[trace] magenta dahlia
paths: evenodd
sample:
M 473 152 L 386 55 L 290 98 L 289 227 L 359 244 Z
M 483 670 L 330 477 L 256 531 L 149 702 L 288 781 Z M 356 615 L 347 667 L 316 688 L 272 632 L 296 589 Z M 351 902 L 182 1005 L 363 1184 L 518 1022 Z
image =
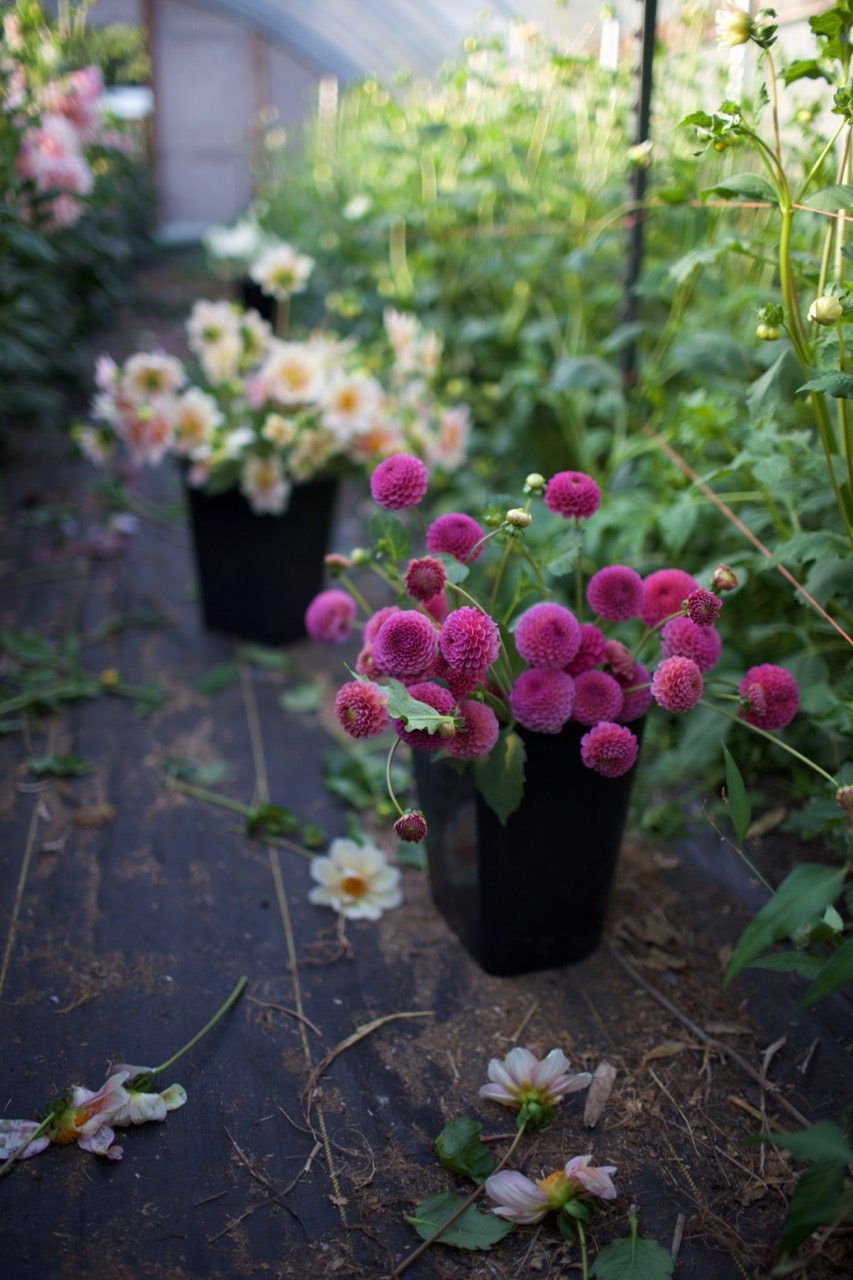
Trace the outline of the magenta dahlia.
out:
M 308 606 L 305 617 L 305 624 L 308 634 L 312 639 L 325 643 L 339 644 L 345 642 L 348 638 L 357 613 L 357 604 L 353 597 L 339 589 L 329 589 L 318 594 Z
M 373 737 L 383 732 L 388 723 L 385 694 L 376 686 L 359 681 L 352 681 L 343 685 L 338 691 L 335 701 L 335 713 L 339 722 L 348 735 L 357 739 Z
M 590 476 L 580 472 L 564 471 L 556 474 L 549 480 L 544 493 L 544 500 L 550 511 L 567 519 L 591 517 L 599 508 L 601 497 L 600 488 Z
M 623 700 L 623 692 L 617 680 L 612 676 L 600 671 L 588 671 L 581 674 L 575 678 L 575 692 L 572 718 L 582 724 L 593 725 L 603 720 L 614 720 L 621 711 Z
M 500 633 L 497 625 L 491 617 L 479 608 L 464 605 L 448 615 L 441 629 L 440 640 L 441 651 L 450 668 L 457 673 L 482 675 L 496 659 L 500 650 Z
M 580 646 L 574 658 L 567 664 L 565 669 L 568 674 L 576 676 L 601 664 L 604 658 L 606 639 L 600 628 L 591 623 L 580 623 Z
M 563 669 L 576 654 L 580 646 L 581 638 L 580 626 L 574 614 L 568 609 L 556 603 L 545 602 L 534 605 L 520 616 L 515 631 L 515 642 L 519 653 L 531 667 Z
M 703 683 L 702 674 L 697 664 L 690 657 L 674 656 L 665 659 L 658 665 L 652 678 L 651 687 L 652 698 L 664 709 L 680 714 L 689 711 L 698 704 L 703 692 Z
M 430 556 L 410 561 L 405 576 L 406 593 L 412 598 L 424 603 L 443 592 L 448 578 L 442 562 Z
M 652 699 L 650 687 L 650 674 L 647 668 L 640 662 L 636 662 L 631 676 L 624 681 L 620 680 L 623 690 L 623 701 L 622 708 L 617 718 L 620 723 L 629 723 L 643 717 L 651 707 Z
M 664 619 L 679 612 L 682 608 L 684 601 L 699 585 L 692 576 L 683 570 L 671 568 L 654 571 L 643 582 L 643 597 L 640 614 L 645 627 L 654 627 Z
M 363 629 L 363 637 L 366 644 L 372 644 L 383 624 L 388 618 L 401 611 L 397 605 L 390 605 L 377 610 L 366 622 Z
M 428 829 L 425 817 L 421 810 L 408 810 L 394 822 L 394 829 L 397 836 L 402 841 L 412 843 L 419 843 L 426 837 Z
M 452 513 L 440 516 L 429 525 L 426 534 L 426 543 L 428 550 L 434 554 L 443 553 L 451 555 L 460 562 L 467 563 L 476 561 L 482 553 L 483 546 L 476 547 L 486 536 L 485 531 L 473 518 L 463 513 Z
M 635 660 L 631 652 L 625 644 L 618 640 L 608 639 L 605 644 L 603 661 L 605 665 L 609 666 L 614 677 L 622 684 L 632 676 L 635 664 Z
M 403 679 L 425 675 L 433 668 L 438 654 L 438 637 L 434 624 L 424 615 L 414 610 L 396 612 L 382 624 L 373 643 L 373 659 L 378 670 L 394 678 Z
M 449 608 L 445 591 L 440 591 L 424 602 L 424 607 L 426 611 L 434 620 L 440 624 L 444 622 L 449 611 Z
M 410 454 L 394 454 L 381 462 L 371 476 L 370 484 L 372 497 L 378 505 L 388 510 L 400 510 L 418 505 L 427 491 L 429 480 L 427 468 L 421 460 Z
M 455 707 L 456 699 L 451 691 L 430 681 L 426 681 L 408 685 L 408 692 L 413 698 L 430 706 L 442 715 L 450 715 Z M 428 751 L 437 750 L 445 745 L 445 740 L 438 731 L 431 734 L 426 729 L 410 730 L 404 726 L 402 720 L 398 719 L 394 721 L 394 727 L 399 737 L 414 749 Z
M 644 594 L 643 580 L 635 570 L 623 565 L 612 565 L 604 568 L 595 573 L 590 580 L 587 589 L 587 599 L 594 612 L 608 621 L 624 621 L 639 616 Z
M 738 686 L 742 705 L 740 715 L 746 722 L 762 729 L 771 731 L 785 727 L 793 718 L 799 707 L 799 692 L 796 680 L 786 669 L 770 664 L 761 664 L 750 669 Z
M 722 649 L 722 642 L 718 632 L 712 627 L 699 625 L 683 615 L 672 619 L 664 625 L 661 631 L 661 651 L 663 657 L 684 656 L 692 659 L 703 673 L 712 669 L 719 660 Z
M 581 754 L 584 765 L 605 777 L 615 778 L 626 774 L 636 761 L 639 749 L 638 741 L 633 732 L 623 725 L 602 721 L 597 724 L 581 738 Z
M 457 728 L 456 734 L 443 740 L 443 745 L 448 754 L 458 759 L 474 759 L 488 755 L 497 741 L 499 734 L 499 724 L 494 712 L 483 703 L 463 698 L 459 703 L 458 714 L 464 721 L 463 728 Z
M 686 602 L 688 618 L 698 626 L 713 627 L 718 619 L 721 611 L 723 602 L 719 596 L 704 588 L 699 587 L 687 596 Z
M 524 728 L 538 732 L 554 734 L 559 732 L 571 716 L 574 697 L 574 680 L 563 671 L 547 668 L 534 668 L 520 674 L 510 692 L 510 704 L 514 717 Z

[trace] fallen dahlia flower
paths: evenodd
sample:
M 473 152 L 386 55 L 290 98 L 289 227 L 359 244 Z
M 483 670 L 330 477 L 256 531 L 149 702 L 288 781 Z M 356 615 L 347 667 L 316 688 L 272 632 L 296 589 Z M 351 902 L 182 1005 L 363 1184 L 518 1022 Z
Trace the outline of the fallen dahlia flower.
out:
M 776 730 L 784 727 L 794 718 L 799 706 L 799 692 L 796 680 L 786 669 L 771 664 L 762 664 L 749 669 L 738 687 L 741 698 L 741 716 L 747 723 L 764 730 Z
M 518 652 L 531 667 L 563 669 L 577 653 L 581 642 L 580 626 L 574 614 L 568 609 L 558 604 L 547 602 L 534 605 L 521 615 L 515 628 L 515 641 Z
M 581 740 L 581 757 L 586 766 L 602 776 L 610 778 L 620 777 L 627 773 L 636 761 L 639 750 L 638 740 L 631 730 L 625 726 L 611 722 L 603 721 L 594 726 Z
M 590 1197 L 606 1200 L 615 1199 L 618 1194 L 611 1175 L 617 1171 L 615 1166 L 592 1167 L 590 1154 L 573 1158 L 563 1168 L 543 1179 L 534 1181 L 516 1171 L 500 1171 L 486 1180 L 485 1187 L 486 1194 L 497 1203 L 492 1212 L 508 1220 L 524 1224 L 532 1224 L 542 1220 L 550 1210 L 561 1211 L 572 1199 Z
M 589 1073 L 571 1073 L 569 1061 L 559 1048 L 552 1049 L 541 1061 L 527 1048 L 516 1047 L 502 1060 L 491 1058 L 487 1069 L 488 1083 L 479 1088 L 479 1096 L 519 1110 L 531 1101 L 549 1109 L 557 1105 L 565 1095 L 587 1088 L 592 1078 Z
M 383 911 L 401 905 L 403 898 L 399 884 L 400 870 L 390 866 L 381 850 L 371 845 L 361 845 L 347 838 L 339 838 L 332 841 L 328 856 L 313 859 L 310 866 L 311 877 L 319 884 L 309 892 L 309 901 L 316 905 L 329 906 L 348 919 L 379 919 Z

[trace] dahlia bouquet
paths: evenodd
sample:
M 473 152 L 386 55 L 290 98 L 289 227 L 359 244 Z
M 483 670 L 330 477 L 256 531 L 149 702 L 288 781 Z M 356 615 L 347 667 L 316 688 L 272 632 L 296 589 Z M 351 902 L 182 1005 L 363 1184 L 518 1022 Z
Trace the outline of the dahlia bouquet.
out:
M 557 735 L 573 720 L 581 727 L 580 752 L 584 766 L 607 778 L 617 778 L 631 770 L 639 754 L 638 724 L 654 704 L 680 717 L 707 700 L 709 676 L 721 656 L 722 642 L 716 626 L 725 592 L 738 586 L 734 572 L 720 564 L 706 586 L 681 567 L 657 569 L 644 577 L 628 565 L 607 565 L 589 574 L 583 555 L 584 524 L 594 518 L 602 500 L 599 485 L 588 475 L 571 471 L 527 477 L 520 502 L 491 502 L 478 520 L 463 512 L 444 513 L 427 525 L 418 511 L 431 480 L 426 465 L 412 454 L 397 454 L 379 463 L 371 478 L 371 495 L 381 511 L 370 521 L 374 547 L 326 558 L 341 584 L 318 595 L 307 609 L 306 626 L 311 638 L 330 643 L 346 642 L 362 613 L 362 645 L 351 676 L 336 693 L 335 714 L 343 730 L 354 739 L 373 738 L 391 729 L 395 735 L 388 761 L 402 740 L 416 751 L 441 753 L 455 761 L 473 763 L 474 778 L 485 799 L 504 823 L 524 796 L 525 733 Z M 751 668 L 738 683 L 713 690 L 716 708 L 764 733 L 784 727 L 796 713 L 800 696 L 793 676 L 781 667 L 765 663 Z M 394 601 L 374 610 L 349 576 L 355 566 L 372 570 L 395 595 Z M 403 810 L 391 794 L 400 816 L 394 825 L 400 839 L 418 842 L 427 832 L 420 810 Z M 427 546 L 413 555 L 408 525 L 415 522 Z
M 302 340 L 282 340 L 256 311 L 225 301 L 201 300 L 194 305 L 185 328 L 191 364 L 161 351 L 135 353 L 119 366 L 108 355 L 98 358 L 95 377 L 98 392 L 93 402 L 90 423 L 74 428 L 77 444 L 91 461 L 103 466 L 122 445 L 134 464 L 154 465 L 171 455 L 184 464 L 189 485 L 215 494 L 238 487 L 256 514 L 279 514 L 286 509 L 293 484 L 354 468 L 373 467 L 379 459 L 407 449 L 427 459 L 431 465 L 452 472 L 464 461 L 470 424 L 467 406 L 442 404 L 435 390 L 441 345 L 415 318 L 389 313 L 389 355 L 385 360 L 363 354 L 353 342 L 318 330 Z M 284 244 L 267 250 L 258 262 L 256 276 L 280 300 L 303 288 L 312 262 Z M 381 363 L 384 381 L 376 373 Z

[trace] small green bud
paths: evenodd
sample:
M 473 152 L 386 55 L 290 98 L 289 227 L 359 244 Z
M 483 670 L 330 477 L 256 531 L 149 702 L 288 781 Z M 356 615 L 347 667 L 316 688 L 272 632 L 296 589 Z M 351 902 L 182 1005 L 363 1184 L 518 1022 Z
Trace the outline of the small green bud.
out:
M 841 319 L 843 312 L 842 304 L 838 298 L 830 294 L 824 294 L 815 299 L 810 306 L 808 313 L 808 320 L 823 326 L 833 326 Z
M 506 511 L 506 523 L 514 528 L 521 529 L 527 528 L 532 522 L 533 518 L 531 513 L 522 508 L 514 508 Z
M 777 341 L 781 336 L 782 331 L 780 327 L 776 325 L 770 325 L 762 322 L 757 325 L 755 333 L 757 338 L 763 341 Z
M 361 547 L 353 548 L 350 554 L 351 563 L 356 566 L 362 566 L 370 563 L 371 559 L 371 555 L 369 551 Z
M 523 490 L 525 494 L 538 494 L 544 491 L 546 484 L 546 478 L 539 473 L 530 473 L 526 478 L 524 483 Z

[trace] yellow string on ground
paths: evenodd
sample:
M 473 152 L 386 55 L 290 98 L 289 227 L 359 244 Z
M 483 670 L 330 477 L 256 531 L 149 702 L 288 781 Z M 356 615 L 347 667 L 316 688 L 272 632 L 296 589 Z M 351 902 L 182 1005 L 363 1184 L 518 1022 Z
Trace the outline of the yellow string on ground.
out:
M 239 666 L 241 690 L 248 724 L 253 760 L 257 798 L 260 804 L 270 804 L 268 775 L 261 727 L 250 668 L 241 662 Z M 292 976 L 294 1005 L 301 1020 L 305 1017 L 296 946 L 288 900 L 277 848 L 268 844 L 268 857 L 287 947 L 288 967 Z M 321 1103 L 316 1102 L 314 1107 L 328 1171 L 334 1192 L 334 1201 L 344 1227 L 348 1227 L 341 1186 L 334 1161 L 334 1156 Z M 304 1024 L 299 1021 L 299 1033 L 305 1060 L 310 1073 L 315 1068 Z

